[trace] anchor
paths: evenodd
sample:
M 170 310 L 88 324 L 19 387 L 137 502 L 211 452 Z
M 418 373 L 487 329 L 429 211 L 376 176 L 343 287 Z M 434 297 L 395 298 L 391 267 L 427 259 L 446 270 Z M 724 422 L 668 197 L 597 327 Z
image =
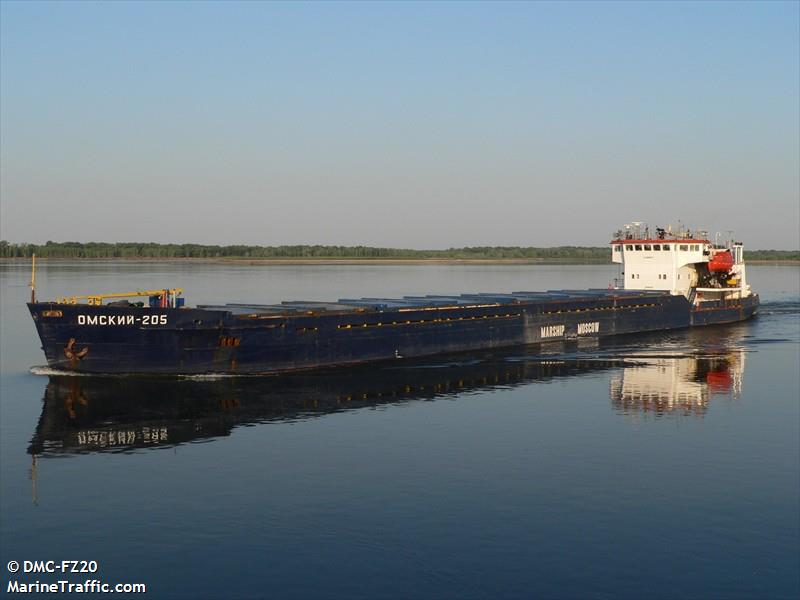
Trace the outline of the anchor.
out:
M 68 342 L 64 348 L 64 353 L 67 359 L 71 360 L 69 361 L 82 360 L 88 353 L 90 348 L 85 347 L 78 351 L 75 350 L 76 342 L 76 338 L 70 338 Z

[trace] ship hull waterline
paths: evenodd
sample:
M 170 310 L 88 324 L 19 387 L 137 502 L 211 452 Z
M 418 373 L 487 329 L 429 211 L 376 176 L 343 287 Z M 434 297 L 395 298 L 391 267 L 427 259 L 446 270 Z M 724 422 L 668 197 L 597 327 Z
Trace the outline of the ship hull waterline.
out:
M 318 314 L 291 314 L 245 317 L 224 311 L 199 308 L 159 308 L 103 305 L 99 306 L 46 303 L 28 303 L 49 368 L 93 374 L 145 374 L 186 375 L 219 373 L 240 374 L 269 374 L 524 345 L 731 323 L 749 319 L 757 313 L 760 299 L 755 295 L 733 301 L 705 302 L 696 307 L 681 295 L 643 293 L 597 299 L 569 298 L 559 301 L 416 308 L 399 310 L 322 312 Z

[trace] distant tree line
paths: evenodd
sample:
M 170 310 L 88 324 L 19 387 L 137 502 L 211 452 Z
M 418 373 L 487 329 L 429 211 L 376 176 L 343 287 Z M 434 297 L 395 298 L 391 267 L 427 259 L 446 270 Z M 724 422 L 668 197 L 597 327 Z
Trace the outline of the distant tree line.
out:
M 232 245 L 226 246 L 187 244 L 76 242 L 55 242 L 49 241 L 44 244 L 10 243 L 3 240 L 0 244 L 0 258 L 29 258 L 33 253 L 42 258 L 201 258 L 280 259 L 303 258 L 336 259 L 541 259 L 583 262 L 610 262 L 610 252 L 608 247 L 561 246 L 545 248 L 493 246 L 454 248 L 443 250 L 421 250 L 356 246 L 333 246 L 311 245 L 265 246 Z M 746 258 L 753 260 L 800 260 L 800 251 L 757 250 L 746 252 Z

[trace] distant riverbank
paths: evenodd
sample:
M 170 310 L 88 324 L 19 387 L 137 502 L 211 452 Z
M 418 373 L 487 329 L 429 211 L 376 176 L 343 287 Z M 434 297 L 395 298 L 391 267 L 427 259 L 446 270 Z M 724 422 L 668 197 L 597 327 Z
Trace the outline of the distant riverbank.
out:
M 557 259 L 553 258 L 495 259 L 424 258 L 340 258 L 336 257 L 326 258 L 304 258 L 300 257 L 280 258 L 202 257 L 204 258 L 184 257 L 160 258 L 156 257 L 53 257 L 41 258 L 37 256 L 37 262 L 66 262 L 70 261 L 89 262 L 126 262 L 223 263 L 261 265 L 422 265 L 429 264 L 468 265 L 483 264 L 487 265 L 536 264 L 611 264 L 610 260 L 592 259 Z M 30 262 L 31 257 L 0 258 L 0 262 Z
M 243 261 L 252 264 L 607 264 L 611 262 L 610 249 L 606 246 L 563 246 L 549 247 L 481 246 L 434 250 L 361 246 L 295 245 L 268 246 L 236 245 L 167 244 L 143 242 L 48 242 L 44 244 L 11 243 L 0 239 L 0 258 L 17 258 L 28 259 L 34 254 L 41 259 L 160 260 Z M 747 262 L 764 261 L 791 261 L 783 264 L 800 264 L 800 251 L 770 250 L 751 250 L 746 252 Z
M 382 265 L 390 266 L 395 265 L 586 265 L 613 264 L 608 259 L 530 258 L 375 258 L 279 258 L 203 257 L 199 258 L 189 257 L 172 257 L 168 258 L 150 257 L 51 257 L 41 258 L 37 257 L 37 261 L 58 262 L 74 261 L 89 262 L 99 261 L 104 262 L 121 261 L 125 262 L 222 263 L 261 265 Z M 758 265 L 789 266 L 800 266 L 800 259 L 746 259 L 747 264 Z M 18 257 L 8 258 L 0 257 L 0 262 L 31 262 L 29 257 Z

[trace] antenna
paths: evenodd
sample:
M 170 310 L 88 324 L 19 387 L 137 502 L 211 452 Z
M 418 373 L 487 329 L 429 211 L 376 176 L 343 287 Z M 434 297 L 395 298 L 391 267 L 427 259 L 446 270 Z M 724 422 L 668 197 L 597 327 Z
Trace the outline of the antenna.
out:
M 31 303 L 36 303 L 36 255 L 35 252 L 32 256 L 32 265 L 31 280 L 29 285 L 31 289 Z

